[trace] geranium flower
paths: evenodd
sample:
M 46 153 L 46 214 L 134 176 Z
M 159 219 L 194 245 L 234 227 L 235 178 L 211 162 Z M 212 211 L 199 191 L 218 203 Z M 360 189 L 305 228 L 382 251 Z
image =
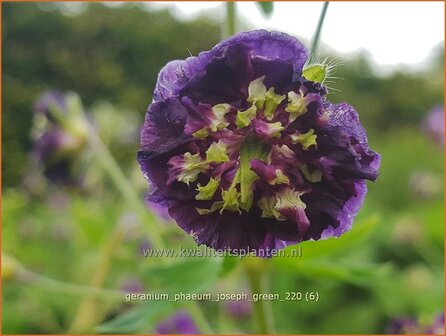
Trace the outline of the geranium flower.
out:
M 416 318 L 410 317 L 398 317 L 392 320 L 387 327 L 387 333 L 390 334 L 444 334 L 445 329 L 444 318 L 444 312 L 436 315 L 432 323 L 427 324 L 425 323 L 420 323 Z
M 327 88 L 322 84 L 308 79 L 320 77 L 325 68 L 321 65 L 302 70 L 309 54 L 304 46 L 295 38 L 283 33 L 258 30 L 235 35 L 221 42 L 211 50 L 185 60 L 170 62 L 161 70 L 142 130 L 138 161 L 150 187 L 150 200 L 166 206 L 170 214 L 182 229 L 195 238 L 198 244 L 205 244 L 216 249 L 235 249 L 261 252 L 308 240 L 341 235 L 350 228 L 354 217 L 361 207 L 366 191 L 365 180 L 376 180 L 380 156 L 369 149 L 366 134 L 353 107 L 346 103 L 332 104 L 326 98 Z
M 42 95 L 37 101 L 34 106 L 34 111 L 35 115 L 33 134 L 33 147 L 32 156 L 34 160 L 42 167 L 43 173 L 49 180 L 55 183 L 67 185 L 76 185 L 80 183 L 80 178 L 71 172 L 72 168 L 76 159 L 86 145 L 87 137 L 87 129 L 80 111 L 82 107 L 78 96 L 72 93 L 64 95 L 56 91 L 51 91 Z
M 388 334 L 417 334 L 421 332 L 421 327 L 419 323 L 418 323 L 416 319 L 407 317 L 400 317 L 392 320 L 387 327 L 387 330 L 386 330 Z
M 183 311 L 179 311 L 160 323 L 156 327 L 156 333 L 159 334 L 199 334 L 200 332 L 197 327 L 190 315 Z
M 226 309 L 230 316 L 236 319 L 245 319 L 249 317 L 251 315 L 252 311 L 252 303 L 246 300 L 241 300 L 239 301 L 228 301 L 226 305 Z
M 432 138 L 439 146 L 444 147 L 444 135 L 445 131 L 444 122 L 444 105 L 436 105 L 429 111 L 424 121 L 423 127 L 428 136 Z

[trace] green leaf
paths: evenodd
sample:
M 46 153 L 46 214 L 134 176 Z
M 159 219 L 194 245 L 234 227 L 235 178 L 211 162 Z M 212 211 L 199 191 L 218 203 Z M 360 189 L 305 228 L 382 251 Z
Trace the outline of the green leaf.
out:
M 285 270 L 289 272 L 293 271 L 298 274 L 308 277 L 311 279 L 317 278 L 322 279 L 331 279 L 346 282 L 360 286 L 369 287 L 373 286 L 377 279 L 382 282 L 384 277 L 386 277 L 390 275 L 393 269 L 391 264 L 387 264 L 379 265 L 375 264 L 359 265 L 351 265 L 328 261 L 311 261 L 298 263 L 290 263 Z M 286 266 L 282 264 L 279 266 L 283 267 Z
M 235 269 L 241 259 L 241 258 L 234 256 L 226 256 L 223 258 L 222 269 L 220 275 L 221 277 L 225 276 Z
M 264 15 L 268 17 L 272 15 L 274 6 L 273 2 L 267 1 L 260 1 L 255 3 L 257 3 L 257 4 L 260 8 Z
M 153 289 L 148 293 L 153 294 L 157 293 L 169 295 L 169 300 L 157 301 L 146 301 L 128 311 L 112 320 L 107 322 L 96 328 L 96 331 L 100 333 L 129 333 L 146 332 L 151 329 L 154 317 L 185 303 L 180 301 L 176 302 L 170 300 L 176 294 L 181 292 L 187 294 L 192 294 L 201 292 L 210 286 L 217 280 L 222 268 L 222 258 L 197 258 L 170 265 L 155 266 L 146 271 L 145 276 L 150 279 Z
M 134 333 L 145 329 L 149 329 L 152 322 L 153 317 L 160 313 L 164 312 L 174 305 L 168 301 L 150 301 L 150 305 L 146 303 L 142 304 L 107 322 L 95 328 L 97 333 L 114 333 L 125 334 Z

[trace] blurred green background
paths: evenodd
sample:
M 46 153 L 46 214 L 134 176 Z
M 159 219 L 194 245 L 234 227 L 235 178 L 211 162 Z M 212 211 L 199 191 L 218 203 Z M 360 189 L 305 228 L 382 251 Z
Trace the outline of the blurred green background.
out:
M 48 89 L 78 92 L 87 111 L 91 113 L 101 137 L 142 197 L 147 187 L 135 161 L 139 131 L 159 70 L 171 59 L 181 59 L 212 47 L 221 39 L 221 22 L 204 17 L 186 21 L 175 18 L 166 10 L 151 11 L 139 3 L 112 7 L 91 3 L 78 13 L 68 12 L 63 4 L 2 3 L 2 103 L 2 193 L 2 250 L 15 258 L 27 269 L 50 278 L 79 285 L 89 285 L 115 227 L 125 227 L 123 242 L 113 251 L 102 287 L 119 291 L 125 281 L 136 281 L 147 291 L 215 291 L 238 292 L 247 290 L 246 278 L 233 260 L 179 260 L 158 273 L 156 263 L 140 255 L 137 250 L 146 240 L 147 230 L 125 203 L 93 156 L 83 168 L 84 187 L 67 189 L 47 183 L 30 159 L 33 118 L 32 106 L 38 97 Z M 444 264 L 443 147 L 435 143 L 422 128 L 427 113 L 434 105 L 443 103 L 444 46 L 437 47 L 424 71 L 397 71 L 385 76 L 377 76 L 366 53 L 345 60 L 342 55 L 329 55 L 342 61 L 335 74 L 343 78 L 331 86 L 341 91 L 328 94 L 332 102 L 347 101 L 356 108 L 368 133 L 370 146 L 383 156 L 379 180 L 369 186 L 369 194 L 351 232 L 338 239 L 302 243 L 302 258 L 277 258 L 267 261 L 272 294 L 290 291 L 318 291 L 320 302 L 272 302 L 272 309 L 278 333 L 384 333 L 387 323 L 397 316 L 413 316 L 427 323 L 444 310 Z M 25 283 L 16 279 L 4 279 L 2 297 L 2 333 L 63 333 L 69 331 L 85 297 L 82 293 L 67 293 L 56 286 Z M 155 324 L 177 310 L 180 304 L 145 303 L 136 305 L 98 300 L 94 309 L 96 316 L 87 332 L 153 332 Z M 253 312 L 236 319 L 223 303 L 201 302 L 203 310 L 215 332 L 253 332 Z M 171 223 L 165 223 L 154 214 L 148 214 L 161 227 L 171 246 L 193 246 L 193 241 Z M 189 271 L 182 277 L 180 273 L 185 266 Z

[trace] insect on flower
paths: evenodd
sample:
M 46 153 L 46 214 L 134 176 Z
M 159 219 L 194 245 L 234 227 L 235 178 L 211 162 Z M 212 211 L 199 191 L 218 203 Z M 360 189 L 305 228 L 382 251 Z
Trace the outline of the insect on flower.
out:
M 375 181 L 381 156 L 369 149 L 366 134 L 353 107 L 345 103 L 333 105 L 326 98 L 327 89 L 322 83 L 324 79 L 311 65 L 303 69 L 308 56 L 306 48 L 295 38 L 283 33 L 258 30 L 237 34 L 219 43 L 211 50 L 185 60 L 169 62 L 161 71 L 141 132 L 141 140 L 138 161 L 144 174 L 150 185 L 150 200 L 166 206 L 171 216 L 183 230 L 196 235 L 196 242 L 218 249 L 235 249 L 257 251 L 260 256 L 265 249 L 277 249 L 306 240 L 314 240 L 343 234 L 350 228 L 354 217 L 361 207 L 366 191 L 365 179 Z

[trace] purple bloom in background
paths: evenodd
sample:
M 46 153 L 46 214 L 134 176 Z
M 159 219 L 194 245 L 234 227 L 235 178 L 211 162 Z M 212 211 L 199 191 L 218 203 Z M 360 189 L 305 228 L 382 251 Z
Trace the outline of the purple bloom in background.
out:
M 152 212 L 158 216 L 162 221 L 166 222 L 170 222 L 172 219 L 170 215 L 169 214 L 167 207 L 159 203 L 152 202 L 148 200 L 146 200 L 146 204 L 151 211 Z
M 43 170 L 43 174 L 51 181 L 59 184 L 72 185 L 77 185 L 81 182 L 79 176 L 75 176 L 71 171 L 75 157 L 78 155 L 86 143 L 86 130 L 82 122 L 82 118 L 78 111 L 81 107 L 78 97 L 72 94 L 64 95 L 58 92 L 52 91 L 42 95 L 34 105 L 35 119 L 35 124 L 33 138 L 33 147 L 32 156 L 35 162 L 41 165 Z
M 228 314 L 237 319 L 242 319 L 246 318 L 250 316 L 252 311 L 252 306 L 250 302 L 245 300 L 242 300 L 238 301 L 231 301 L 227 302 L 226 307 Z
M 178 311 L 175 315 L 171 316 L 157 325 L 154 331 L 158 334 L 199 334 L 200 332 L 195 324 L 193 320 L 188 314 L 183 311 Z
M 415 319 L 407 317 L 399 317 L 391 321 L 386 330 L 388 334 L 416 334 L 420 333 L 421 329 L 419 324 Z
M 161 70 L 142 130 L 138 161 L 144 174 L 150 185 L 150 201 L 167 205 L 170 215 L 184 231 L 196 238 L 196 242 L 218 249 L 256 250 L 258 255 L 265 255 L 266 248 L 281 248 L 307 240 L 338 236 L 350 229 L 353 220 L 362 205 L 366 192 L 365 180 L 373 181 L 377 178 L 380 156 L 369 149 L 366 134 L 353 107 L 346 103 L 332 104 L 326 98 L 327 89 L 323 84 L 309 80 L 311 73 L 302 67 L 309 56 L 304 46 L 295 38 L 283 33 L 258 30 L 235 35 L 221 42 L 211 50 L 185 60 L 170 62 Z
M 402 317 L 396 318 L 390 322 L 387 328 L 387 334 L 392 334 L 445 334 L 444 312 L 437 315 L 432 323 L 433 324 L 428 325 L 419 323 L 415 318 L 407 317 Z
M 130 278 L 126 278 L 121 282 L 120 286 L 120 290 L 125 293 L 142 293 L 144 289 L 143 285 L 139 279 L 133 278 L 128 277 Z
M 444 105 L 437 105 L 430 110 L 424 122 L 423 128 L 428 135 L 438 144 L 444 148 L 444 134 L 445 130 L 444 121 Z
M 34 105 L 34 112 L 40 114 L 44 115 L 53 120 L 55 119 L 52 115 L 51 109 L 56 108 L 60 110 L 60 112 L 65 114 L 67 110 L 67 103 L 63 94 L 57 91 L 48 91 L 42 95 Z
M 147 250 L 152 248 L 152 246 L 150 242 L 147 238 L 142 238 L 144 239 L 141 239 L 138 245 L 138 254 L 139 256 L 143 256 L 145 257 L 147 252 L 144 252 Z
M 427 328 L 426 333 L 427 334 L 440 334 L 444 335 L 445 333 L 445 319 L 444 312 L 440 313 L 442 314 L 438 314 L 434 321 L 432 325 Z

